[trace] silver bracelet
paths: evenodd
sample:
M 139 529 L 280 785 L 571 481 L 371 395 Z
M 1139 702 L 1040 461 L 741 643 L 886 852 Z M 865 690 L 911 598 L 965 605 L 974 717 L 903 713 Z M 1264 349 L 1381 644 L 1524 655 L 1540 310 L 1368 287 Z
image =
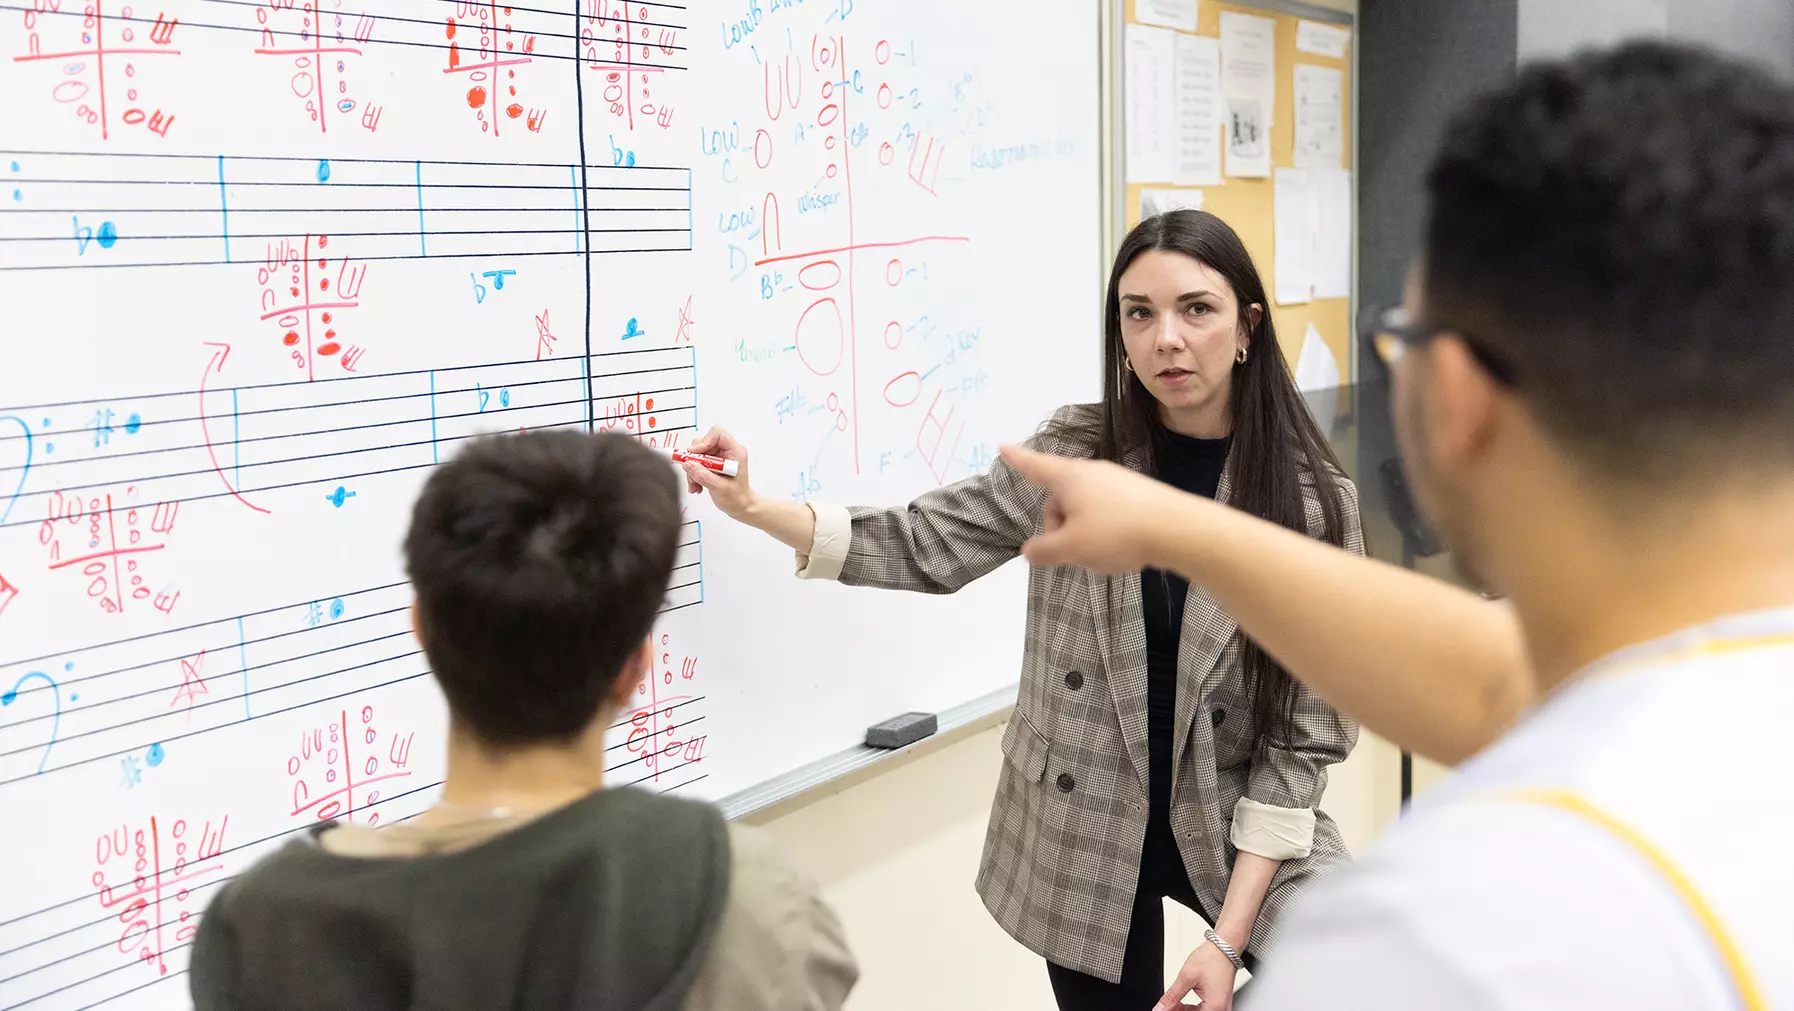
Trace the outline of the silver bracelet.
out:
M 1204 929 L 1204 936 L 1207 941 L 1212 944 L 1227 957 L 1237 970 L 1243 970 L 1245 967 L 1242 959 L 1238 952 L 1230 945 L 1213 929 Z

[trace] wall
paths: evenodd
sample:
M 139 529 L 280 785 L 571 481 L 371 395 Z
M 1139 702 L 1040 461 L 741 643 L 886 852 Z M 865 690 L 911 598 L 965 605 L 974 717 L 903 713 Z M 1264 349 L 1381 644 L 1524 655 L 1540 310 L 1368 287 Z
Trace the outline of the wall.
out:
M 1663 37 L 1702 44 L 1757 61 L 1780 72 L 1794 74 L 1794 4 L 1782 0 L 1518 0 L 1517 54 L 1521 61 L 1563 55 L 1586 46 L 1605 44 L 1636 36 Z

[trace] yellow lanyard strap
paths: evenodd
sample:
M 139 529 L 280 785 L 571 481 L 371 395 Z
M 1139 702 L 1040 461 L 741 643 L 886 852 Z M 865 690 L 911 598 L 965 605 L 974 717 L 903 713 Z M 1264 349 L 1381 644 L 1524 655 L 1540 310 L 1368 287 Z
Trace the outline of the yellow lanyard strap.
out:
M 1716 913 L 1691 882 L 1660 849 L 1633 828 L 1579 796 L 1566 790 L 1510 790 L 1500 795 L 1506 800 L 1544 805 L 1571 813 L 1602 829 L 1640 855 L 1669 884 L 1703 929 L 1730 978 L 1739 998 L 1739 1006 L 1746 1011 L 1767 1011 L 1769 1006 L 1754 978 L 1742 953 Z

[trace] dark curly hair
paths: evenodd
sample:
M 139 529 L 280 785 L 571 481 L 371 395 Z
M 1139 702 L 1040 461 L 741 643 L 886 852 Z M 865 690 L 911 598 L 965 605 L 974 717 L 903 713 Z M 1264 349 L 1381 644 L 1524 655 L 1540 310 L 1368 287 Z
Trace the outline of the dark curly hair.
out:
M 571 741 L 587 728 L 624 672 L 625 661 L 645 641 L 669 583 L 681 527 L 678 479 L 666 458 L 622 435 L 539 431 L 477 439 L 432 474 L 417 501 L 403 551 L 417 598 L 421 640 L 451 712 L 476 738 L 490 746 Z
M 1452 121 L 1431 171 L 1423 286 L 1430 322 L 1458 329 L 1508 359 L 1516 386 L 1564 445 L 1607 474 L 1653 480 L 1731 462 L 1740 447 L 1794 458 L 1794 88 L 1761 70 L 1696 48 L 1653 42 L 1640 42 L 1525 69 L 1512 84 L 1478 100 Z

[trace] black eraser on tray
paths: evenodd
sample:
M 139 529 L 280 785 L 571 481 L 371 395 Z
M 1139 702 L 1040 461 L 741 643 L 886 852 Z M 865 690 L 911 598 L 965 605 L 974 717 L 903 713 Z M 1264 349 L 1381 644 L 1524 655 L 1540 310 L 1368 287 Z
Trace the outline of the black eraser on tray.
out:
M 867 729 L 865 743 L 870 747 L 885 749 L 901 748 L 914 743 L 934 734 L 938 727 L 936 715 L 929 713 L 907 713 L 871 726 Z

